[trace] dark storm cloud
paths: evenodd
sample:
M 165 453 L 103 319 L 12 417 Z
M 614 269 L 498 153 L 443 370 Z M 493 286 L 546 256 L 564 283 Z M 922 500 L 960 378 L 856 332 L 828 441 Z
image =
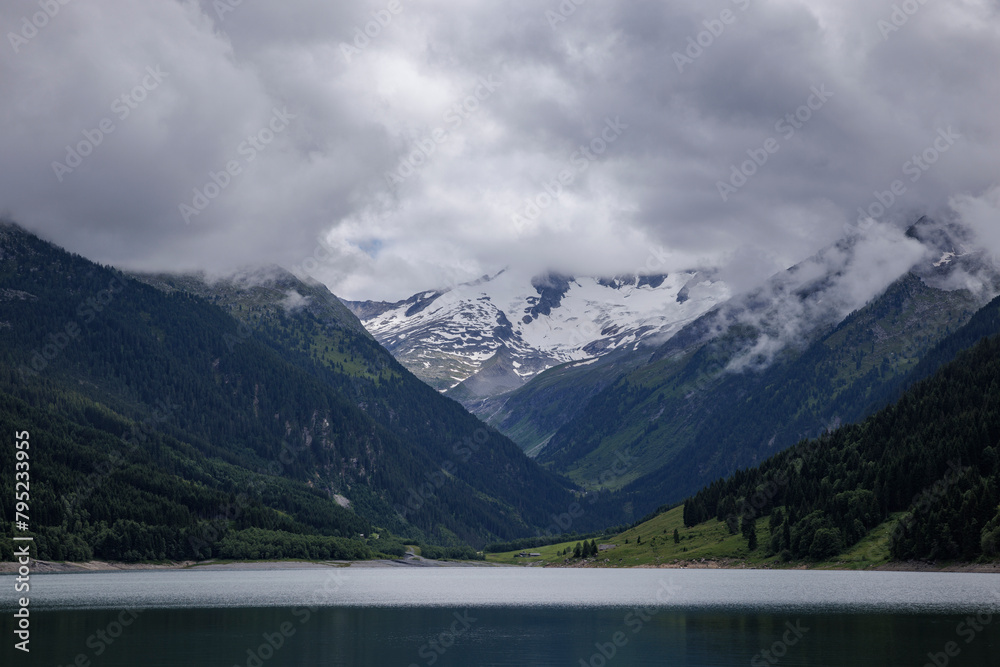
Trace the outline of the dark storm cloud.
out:
M 72 0 L 31 31 L 39 3 L 17 0 L 0 8 L 4 172 L 0 181 L 0 208 L 33 230 L 94 259 L 136 268 L 225 270 L 248 263 L 275 262 L 306 270 L 348 297 L 394 297 L 509 266 L 531 274 L 550 269 L 581 273 L 629 271 L 643 265 L 653 247 L 672 269 L 719 264 L 738 282 L 757 281 L 838 239 L 864 210 L 901 223 L 921 213 L 965 216 L 985 243 L 1000 244 L 995 233 L 1000 84 L 986 63 L 1000 62 L 1000 22 L 995 1 L 911 2 L 714 0 L 709 2 L 481 1 L 264 2 L 148 0 L 141 3 Z M 899 180 L 904 188 L 882 212 L 877 205 Z M 942 131 L 955 140 L 940 151 Z M 876 281 L 892 280 L 893 263 Z M 87 156 L 68 155 L 82 143 Z

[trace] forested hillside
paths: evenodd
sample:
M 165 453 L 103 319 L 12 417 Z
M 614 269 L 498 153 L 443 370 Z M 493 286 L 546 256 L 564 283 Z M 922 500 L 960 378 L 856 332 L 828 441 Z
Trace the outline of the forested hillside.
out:
M 716 482 L 685 501 L 684 522 L 689 526 L 714 518 L 729 522 L 732 530 L 745 530 L 752 520 L 769 515 L 773 538 L 766 548 L 793 558 L 823 559 L 852 545 L 895 512 L 906 512 L 891 534 L 890 550 L 894 559 L 974 559 L 1000 556 L 1000 457 L 1000 335 L 981 341 L 928 379 L 919 382 L 896 403 L 856 425 L 844 426 L 817 440 L 805 441 L 752 469 L 736 473 L 727 480 Z
M 166 276 L 142 277 L 163 288 L 180 289 L 205 297 L 221 307 L 242 323 L 240 336 L 254 336 L 283 355 L 283 359 L 314 376 L 354 404 L 402 442 L 414 442 L 438 452 L 442 467 L 452 462 L 457 469 L 447 476 L 475 491 L 511 503 L 528 524 L 549 527 L 552 513 L 562 513 L 573 500 L 571 483 L 544 470 L 522 455 L 513 443 L 468 413 L 459 403 L 444 397 L 411 374 L 369 335 L 360 324 L 324 286 L 304 283 L 276 266 L 269 268 L 267 279 L 256 278 L 252 283 L 232 281 L 208 283 L 189 277 Z M 588 515 L 579 518 L 577 528 L 596 529 L 631 517 L 613 498 L 603 495 L 588 499 Z M 440 508 L 418 499 L 420 511 L 404 511 L 408 520 L 428 529 L 448 520 L 446 512 L 461 515 L 473 508 L 442 504 Z M 477 514 L 475 521 L 492 531 L 505 510 L 495 507 L 501 516 L 491 516 L 489 512 Z M 408 492 L 401 503 L 408 508 L 413 498 Z M 288 308 L 289 294 L 297 306 Z M 466 505 L 458 496 L 450 502 Z
M 63 251 L 11 225 L 0 225 L 0 397 L 4 432 L 29 431 L 32 437 L 32 529 L 39 535 L 40 557 L 143 559 L 200 555 L 366 554 L 399 546 L 372 543 L 373 531 L 455 545 L 528 535 L 549 525 L 549 515 L 566 511 L 575 498 L 565 483 L 534 465 L 514 444 L 411 376 L 358 327 L 293 316 L 295 308 L 277 309 L 267 327 L 247 326 L 205 299 L 182 291 L 167 292 Z M 329 335 L 328 364 L 315 363 L 316 352 L 303 343 Z M 13 479 L 0 480 L 0 509 L 10 515 Z M 13 470 L 13 449 L 0 448 L 1 467 Z M 596 510 L 580 522 L 602 520 Z

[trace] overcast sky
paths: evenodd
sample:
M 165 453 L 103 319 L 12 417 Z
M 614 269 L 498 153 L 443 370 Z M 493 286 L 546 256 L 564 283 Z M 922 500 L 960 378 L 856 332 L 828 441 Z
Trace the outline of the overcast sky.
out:
M 899 224 L 922 213 L 965 216 L 988 242 L 1000 246 L 997 184 L 1000 179 L 1000 14 L 997 1 L 963 0 L 894 3 L 887 0 L 536 0 L 214 1 L 5 0 L 0 8 L 0 155 L 0 212 L 58 244 L 102 262 L 135 269 L 216 270 L 269 261 L 306 270 L 348 298 L 395 298 L 503 268 L 597 274 L 721 266 L 736 284 L 747 284 L 804 258 L 840 237 L 862 208 Z

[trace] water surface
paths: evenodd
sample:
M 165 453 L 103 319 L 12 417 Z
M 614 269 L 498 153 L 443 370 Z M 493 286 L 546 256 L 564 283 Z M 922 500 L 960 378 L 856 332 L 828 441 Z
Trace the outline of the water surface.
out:
M 5 647 L 4 665 L 68 665 L 83 658 L 93 665 L 206 665 L 260 667 L 267 665 L 351 666 L 414 665 L 672 665 L 696 667 L 723 665 L 790 665 L 868 666 L 944 664 L 983 667 L 1000 664 L 1000 615 L 994 625 L 992 613 L 1000 612 L 1000 579 L 994 575 L 962 574 L 688 570 L 595 570 L 496 568 L 353 568 L 243 571 L 183 570 L 33 576 L 33 650 L 28 662 Z M 10 636 L 10 614 L 4 613 L 4 635 Z M 2 604 L 9 606 L 13 597 L 5 592 Z

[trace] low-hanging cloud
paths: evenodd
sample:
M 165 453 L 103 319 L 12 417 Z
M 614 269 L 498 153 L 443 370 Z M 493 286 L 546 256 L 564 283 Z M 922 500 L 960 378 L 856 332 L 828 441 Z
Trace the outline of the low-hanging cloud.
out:
M 1000 292 L 1000 274 L 996 260 L 970 242 L 972 233 L 966 221 L 922 219 L 912 226 L 902 227 L 868 218 L 846 237 L 787 270 L 779 272 L 760 285 L 737 295 L 710 312 L 681 337 L 681 347 L 728 335 L 729 358 L 727 370 L 739 372 L 766 368 L 783 351 L 789 348 L 802 348 L 815 340 L 816 335 L 843 321 L 848 314 L 864 307 L 905 274 L 914 274 L 934 289 L 965 290 L 972 300 L 984 304 Z
M 529 273 L 614 274 L 640 267 L 653 246 L 670 258 L 666 271 L 714 266 L 750 285 L 837 241 L 898 180 L 905 186 L 877 220 L 897 227 L 924 214 L 968 220 L 979 242 L 998 248 L 996 190 L 1000 161 L 1000 82 L 984 64 L 1000 60 L 1000 20 L 996 3 L 983 0 L 925 3 L 903 20 L 893 16 L 893 4 L 845 0 L 588 1 L 565 13 L 557 0 L 496 2 L 290 0 L 283 3 L 174 0 L 68 2 L 42 21 L 35 1 L 15 0 L 0 7 L 0 64 L 3 172 L 0 176 L 0 209 L 32 230 L 87 257 L 133 269 L 222 271 L 261 262 L 301 268 L 347 298 L 394 298 L 509 267 Z M 751 177 L 724 201 L 717 184 L 756 154 Z M 959 139 L 930 163 L 922 156 L 949 127 Z M 820 86 L 832 94 L 807 116 L 800 111 Z M 611 118 L 625 126 L 612 143 L 604 136 Z M 927 164 L 915 181 L 906 167 L 915 157 Z M 546 202 L 526 225 L 523 213 L 532 202 Z M 864 285 L 843 284 L 845 294 L 864 297 Z M 697 57 L 677 67 L 693 38 Z M 872 261 L 891 249 L 872 240 Z M 889 257 L 876 282 L 898 268 Z M 791 135 L 779 123 L 790 116 L 798 124 Z
M 752 345 L 734 357 L 729 366 L 735 370 L 767 366 L 783 348 L 807 343 L 815 332 L 840 321 L 851 312 L 860 308 L 884 291 L 889 285 L 928 256 L 929 248 L 894 225 L 872 222 L 845 240 L 826 248 L 787 271 L 774 276 L 760 287 L 722 307 L 717 316 L 731 324 L 751 326 L 757 333 Z

